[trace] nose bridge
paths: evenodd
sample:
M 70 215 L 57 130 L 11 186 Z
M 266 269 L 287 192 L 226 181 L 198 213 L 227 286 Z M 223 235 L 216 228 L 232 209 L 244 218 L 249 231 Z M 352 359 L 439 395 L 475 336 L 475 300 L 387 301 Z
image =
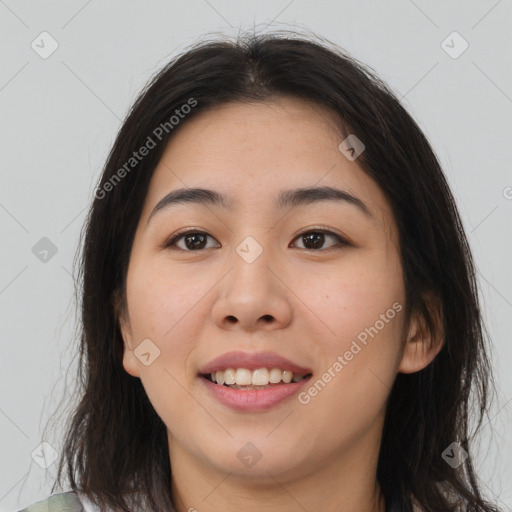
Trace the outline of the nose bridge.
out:
M 241 326 L 248 330 L 254 330 L 260 321 L 265 325 L 282 326 L 287 325 L 291 317 L 291 305 L 286 295 L 286 289 L 276 276 L 276 270 L 271 263 L 275 260 L 271 241 L 271 237 L 265 236 L 265 230 L 259 230 L 259 234 L 246 236 L 234 249 L 228 260 L 228 265 L 230 269 L 213 309 L 212 313 L 217 324 L 225 328 L 236 320 Z
M 258 241 L 253 235 L 248 235 L 239 243 L 235 250 L 236 254 L 248 265 L 252 265 L 256 261 L 260 260 L 260 264 L 268 259 L 269 246 L 268 241 L 268 237 L 264 236 L 266 241 L 262 240 L 263 235 L 257 235 L 260 241 Z M 264 252 L 266 256 L 262 256 Z
M 270 264 L 273 259 L 273 253 L 277 247 L 276 232 L 274 222 L 269 211 L 260 209 L 251 202 L 244 209 L 245 213 L 241 212 L 236 221 L 233 233 L 235 239 L 238 243 L 234 247 L 234 254 L 231 255 L 230 262 L 237 266 L 237 272 L 241 272 L 251 274 L 257 269 L 258 272 L 270 272 L 266 266 Z
M 268 293 L 265 285 L 269 285 L 273 275 L 268 268 L 272 260 L 272 250 L 269 238 L 264 232 L 256 235 L 247 235 L 235 248 L 234 252 L 231 256 L 230 263 L 234 268 L 232 278 L 236 287 L 236 284 L 247 285 L 251 289 L 246 291 L 249 294 Z

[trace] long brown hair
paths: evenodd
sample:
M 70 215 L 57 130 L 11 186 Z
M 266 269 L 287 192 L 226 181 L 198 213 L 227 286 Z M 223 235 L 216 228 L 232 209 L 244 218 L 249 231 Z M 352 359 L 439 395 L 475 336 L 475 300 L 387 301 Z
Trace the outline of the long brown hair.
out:
M 367 145 L 357 163 L 383 190 L 392 208 L 399 231 L 402 263 L 405 278 L 407 318 L 414 312 L 422 314 L 428 329 L 436 330 L 426 298 L 434 295 L 442 313 L 445 345 L 430 366 L 414 374 L 398 374 L 389 397 L 378 464 L 377 475 L 389 511 L 412 511 L 411 496 L 427 512 L 461 510 L 491 512 L 499 510 L 483 498 L 473 464 L 468 421 L 472 396 L 476 404 L 478 429 L 489 407 L 488 387 L 492 379 L 471 253 L 455 203 L 437 159 L 425 136 L 393 92 L 370 70 L 331 43 L 281 32 L 261 35 L 242 35 L 236 40 L 202 41 L 170 61 L 145 87 L 125 119 L 109 155 L 84 227 L 78 273 L 81 310 L 77 404 L 70 418 L 55 485 L 62 486 L 65 473 L 72 489 L 81 491 L 100 506 L 129 512 L 140 498 L 148 511 L 174 510 L 170 487 L 171 473 L 165 425 L 154 410 L 139 379 L 129 375 L 122 366 L 123 344 L 119 329 L 116 296 L 123 304 L 126 274 L 134 235 L 152 174 L 169 139 L 181 125 L 203 110 L 233 101 L 263 101 L 282 96 L 299 97 L 327 107 L 339 118 L 340 131 L 353 133 Z M 469 455 L 458 468 L 452 468 L 441 455 L 455 441 Z M 157 145 L 128 172 L 119 171 L 152 134 Z M 175 129 L 169 121 L 171 114 L 193 99 L 196 103 Z M 153 130 L 168 122 L 159 139 Z

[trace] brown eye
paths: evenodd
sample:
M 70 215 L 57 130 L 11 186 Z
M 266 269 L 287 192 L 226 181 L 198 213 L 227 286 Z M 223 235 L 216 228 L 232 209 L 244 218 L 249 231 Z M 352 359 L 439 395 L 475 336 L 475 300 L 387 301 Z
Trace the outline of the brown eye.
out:
M 300 249 L 309 249 L 314 250 L 321 249 L 325 242 L 326 238 L 331 238 L 336 239 L 338 243 L 323 250 L 327 250 L 342 246 L 348 245 L 348 243 L 340 236 L 330 231 L 324 230 L 311 230 L 303 233 L 299 235 L 296 239 L 301 240 L 304 246 L 305 247 L 297 247 Z
M 192 231 L 177 234 L 170 239 L 165 245 L 166 248 L 169 248 L 187 251 L 195 251 L 200 250 L 205 248 L 208 238 L 211 238 L 213 241 L 213 237 L 204 232 Z M 177 242 L 181 242 L 181 239 L 183 239 L 184 247 L 177 246 Z

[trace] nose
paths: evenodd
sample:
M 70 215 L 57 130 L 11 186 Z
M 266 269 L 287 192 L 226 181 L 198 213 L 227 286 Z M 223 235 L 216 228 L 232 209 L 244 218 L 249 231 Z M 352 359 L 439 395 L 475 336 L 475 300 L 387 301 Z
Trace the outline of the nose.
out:
M 274 258 L 271 259 L 271 250 L 263 250 L 259 256 L 253 261 L 235 253 L 228 263 L 231 269 L 219 284 L 219 292 L 212 309 L 212 318 L 218 327 L 225 330 L 236 330 L 250 332 L 261 330 L 265 331 L 285 328 L 291 323 L 293 311 L 293 293 L 286 285 L 287 277 Z

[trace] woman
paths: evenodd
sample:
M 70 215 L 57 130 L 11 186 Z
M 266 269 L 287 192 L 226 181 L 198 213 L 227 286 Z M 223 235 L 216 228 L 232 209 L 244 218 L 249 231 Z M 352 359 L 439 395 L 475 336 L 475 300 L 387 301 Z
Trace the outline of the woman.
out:
M 438 162 L 424 135 L 390 90 L 373 73 L 331 44 L 278 33 L 198 44 L 168 64 L 142 92 L 122 126 L 106 164 L 87 222 L 82 257 L 81 399 L 67 433 L 56 484 L 61 487 L 66 470 L 71 491 L 50 496 L 52 510 L 165 510 L 210 512 L 219 510 L 314 511 L 498 511 L 482 496 L 473 467 L 468 430 L 470 391 L 475 391 L 481 416 L 487 409 L 487 388 L 491 373 L 486 353 L 472 258 L 454 201 Z

